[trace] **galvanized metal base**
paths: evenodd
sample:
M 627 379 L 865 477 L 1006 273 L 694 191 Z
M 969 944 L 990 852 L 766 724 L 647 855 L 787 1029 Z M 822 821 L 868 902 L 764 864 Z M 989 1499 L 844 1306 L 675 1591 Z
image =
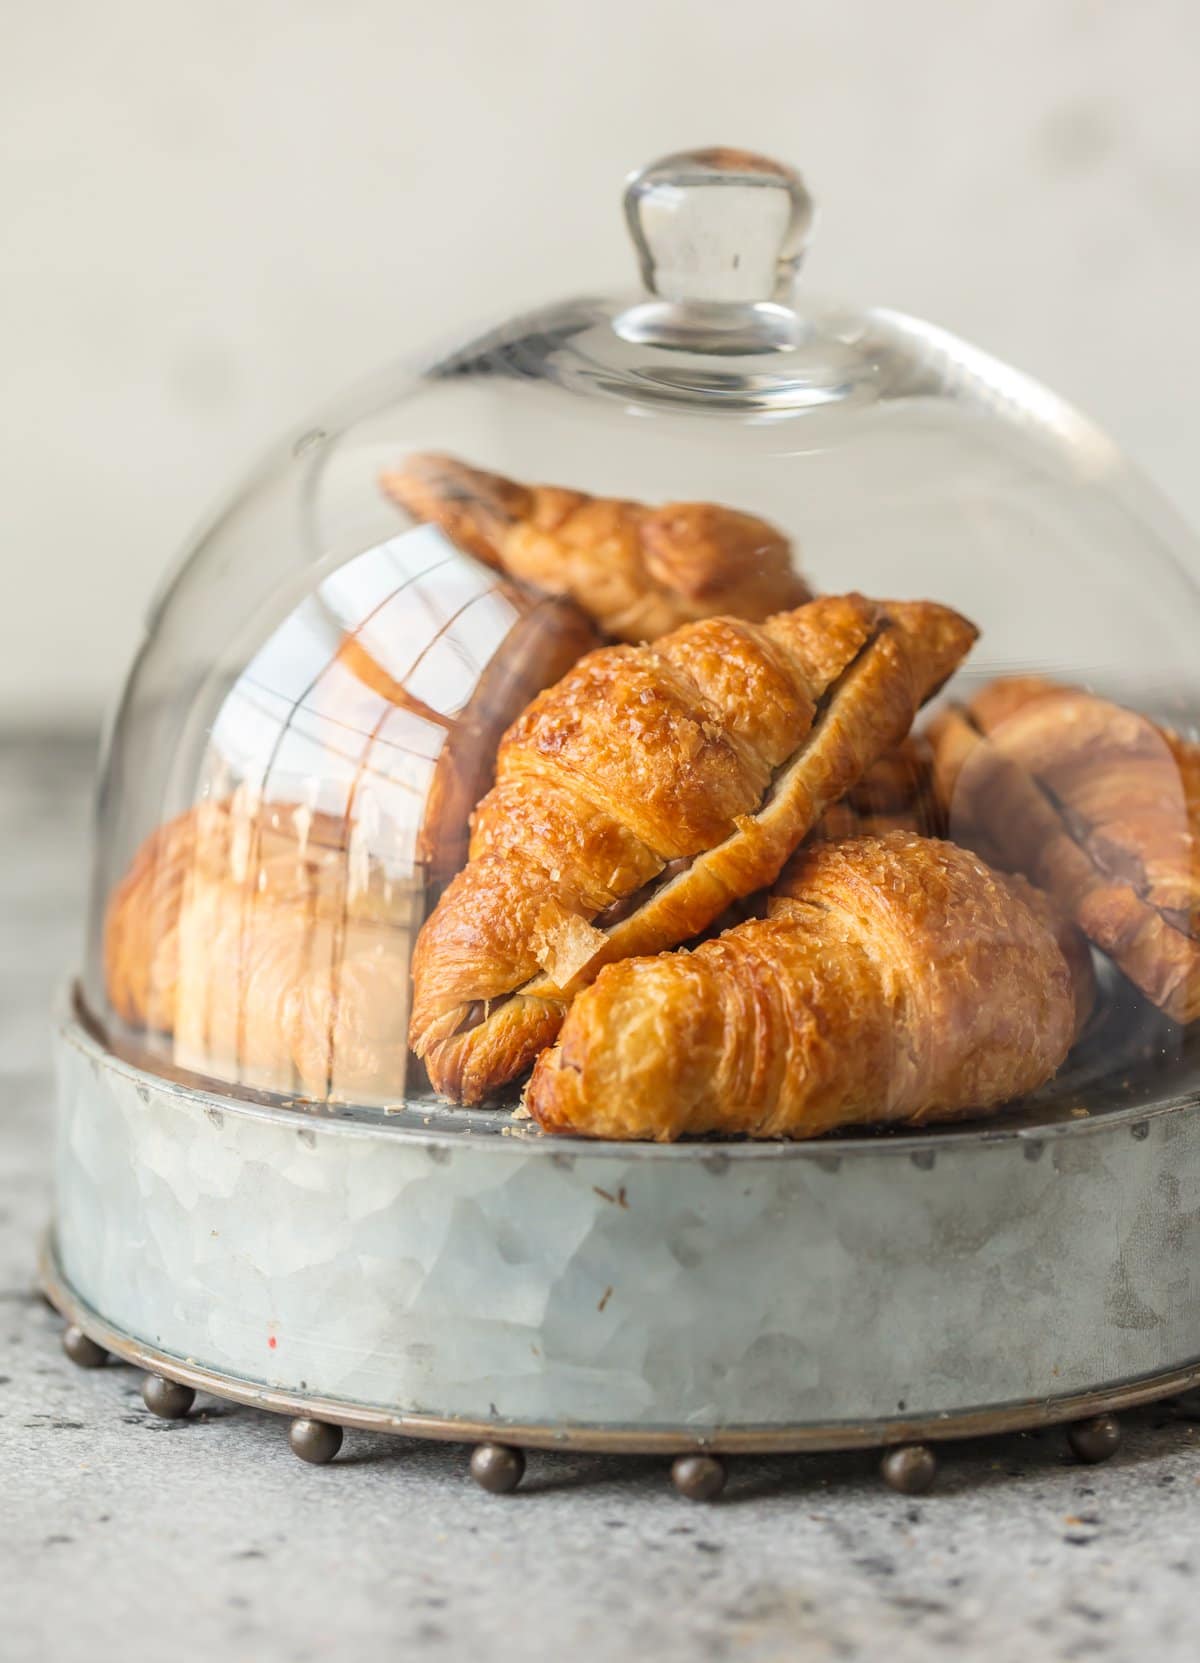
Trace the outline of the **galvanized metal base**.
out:
M 457 1116 L 413 1105 L 393 1116 L 310 1112 L 146 1073 L 112 1053 L 68 1011 L 57 1051 L 61 1079 L 55 1239 L 42 1269 L 47 1294 L 77 1331 L 71 1354 L 85 1366 L 97 1346 L 188 1392 L 201 1390 L 292 1418 L 295 1453 L 317 1465 L 334 1457 L 341 1427 L 478 1444 L 474 1476 L 493 1490 L 517 1485 L 527 1447 L 654 1454 L 672 1458 L 683 1494 L 717 1494 L 726 1454 L 866 1448 L 884 1449 L 887 1481 L 910 1492 L 929 1484 L 937 1441 L 1064 1423 L 1095 1423 L 1073 1435 L 1082 1459 L 1111 1454 L 1116 1432 L 1095 1417 L 1200 1384 L 1200 1110 L 1196 1094 L 1128 1096 L 1087 1075 L 1086 1051 L 1056 1098 L 975 1128 L 795 1145 L 628 1146 L 542 1138 L 503 1114 Z M 146 1388 L 155 1413 L 187 1412 L 183 1397 L 163 1384 Z
M 504 1447 L 668 1456 L 813 1453 L 879 1448 L 884 1450 L 1089 1422 L 1099 1416 L 1174 1396 L 1200 1385 L 1200 1361 L 1163 1374 L 1102 1389 L 1002 1408 L 929 1418 L 905 1417 L 886 1422 L 782 1427 L 691 1436 L 685 1429 L 663 1430 L 586 1428 L 447 1419 L 264 1386 L 155 1348 L 112 1325 L 77 1296 L 62 1277 L 51 1236 L 46 1238 L 39 1257 L 39 1282 L 46 1299 L 67 1322 L 63 1350 L 81 1369 L 102 1366 L 110 1356 L 145 1371 L 148 1378 L 169 1381 L 194 1394 L 199 1391 L 254 1409 L 320 1425 L 441 1441 Z M 167 1413 L 157 1402 L 148 1404 L 156 1414 Z
M 339 1455 L 346 1426 L 443 1440 L 466 1441 L 484 1430 L 416 1417 L 401 1418 L 367 1406 L 342 1404 L 303 1395 L 261 1391 L 248 1382 L 224 1376 L 186 1360 L 161 1353 L 114 1329 L 75 1296 L 62 1280 L 49 1237 L 40 1256 L 40 1281 L 45 1298 L 69 1321 L 63 1337 L 64 1353 L 78 1368 L 91 1370 L 105 1366 L 111 1357 L 145 1370 L 142 1393 L 147 1409 L 165 1419 L 182 1419 L 192 1411 L 198 1391 L 279 1415 L 290 1415 L 289 1444 L 295 1456 L 311 1465 L 327 1465 Z M 610 1453 L 647 1453 L 643 1439 L 635 1438 L 629 1446 L 607 1442 L 601 1446 L 542 1428 L 513 1428 L 519 1443 L 476 1442 L 468 1466 L 478 1487 L 495 1494 L 510 1494 L 519 1487 L 526 1469 L 525 1447 L 602 1447 Z M 912 1441 L 921 1428 L 910 1422 L 907 1439 L 883 1450 L 879 1472 L 887 1486 L 905 1495 L 922 1495 L 934 1488 L 939 1462 L 932 1443 Z M 692 1448 L 675 1456 L 669 1473 L 677 1493 L 693 1502 L 713 1502 L 724 1493 L 727 1479 L 726 1450 Z M 1146 1381 L 1081 1402 L 1049 1403 L 1031 1427 L 1108 1404 L 1116 1408 L 1176 1394 L 1200 1378 L 1199 1367 L 1154 1382 Z M 1108 1461 L 1120 1447 L 1120 1425 L 1111 1412 L 1089 1413 L 1085 1419 L 1072 1418 L 1066 1433 L 1075 1458 L 1089 1465 Z M 983 1424 L 966 1417 L 938 1422 L 936 1436 L 947 1440 L 1001 1430 L 993 1420 Z M 846 1447 L 813 1440 L 811 1431 L 801 1444 L 785 1431 L 760 1448 L 788 1452 Z M 745 1453 L 761 1446 L 741 1445 Z

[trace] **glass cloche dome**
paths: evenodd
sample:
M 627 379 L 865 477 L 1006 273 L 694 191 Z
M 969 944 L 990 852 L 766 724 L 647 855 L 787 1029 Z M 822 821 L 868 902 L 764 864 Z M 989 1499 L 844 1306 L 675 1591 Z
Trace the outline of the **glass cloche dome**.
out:
M 107 1046 L 152 1072 L 302 1106 L 421 1111 L 440 1100 L 513 1106 L 571 997 L 604 963 L 686 945 L 781 906 L 825 909 L 812 891 L 762 900 L 792 852 L 860 834 L 949 838 L 1012 879 L 1013 908 L 1052 906 L 1064 962 L 1092 963 L 1100 992 L 1078 995 L 1081 1036 L 1053 1091 L 1063 1114 L 1088 1090 L 1123 1090 L 1139 1057 L 1178 1068 L 1200 988 L 1191 814 L 1199 791 L 1196 549 L 1186 530 L 1091 423 L 1035 383 L 937 328 L 883 308 L 855 311 L 817 301 L 795 280 L 813 217 L 805 186 L 788 168 L 737 150 L 675 154 L 633 176 L 624 198 L 645 292 L 565 301 L 507 322 L 425 369 L 393 369 L 273 450 L 188 553 L 155 603 L 110 734 L 102 779 L 82 1012 Z M 640 1045 L 642 1006 L 631 992 L 610 1032 Z M 542 1123 L 583 1130 L 555 1086 Z M 492 876 L 473 889 L 458 876 L 470 859 Z M 779 691 L 800 654 L 810 681 Z

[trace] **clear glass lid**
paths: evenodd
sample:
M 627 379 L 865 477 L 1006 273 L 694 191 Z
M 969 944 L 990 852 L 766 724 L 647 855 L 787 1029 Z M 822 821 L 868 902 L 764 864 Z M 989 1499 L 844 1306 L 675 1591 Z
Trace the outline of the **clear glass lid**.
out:
M 502 325 L 427 367 L 391 369 L 272 452 L 188 552 L 152 608 L 105 750 L 82 1006 L 109 1044 L 146 1068 L 291 1103 L 424 1112 L 436 1101 L 525 1106 L 545 1128 L 641 1138 L 703 1133 L 801 1136 L 847 1126 L 969 1115 L 1025 1098 L 1042 1114 L 1079 1108 L 1080 1091 L 1164 1093 L 1186 1079 L 1188 1022 L 1200 1007 L 1192 846 L 1199 620 L 1192 537 L 1100 432 L 1043 388 L 937 328 L 891 311 L 831 306 L 796 284 L 814 213 L 800 177 L 768 159 L 720 148 L 672 155 L 632 177 L 624 198 L 644 291 L 560 302 Z M 872 959 L 885 939 L 909 969 L 871 970 L 870 994 L 818 965 Z M 870 1072 L 843 1079 L 821 1048 L 836 1033 L 871 1052 Z M 959 1050 L 914 1036 L 918 1007 Z

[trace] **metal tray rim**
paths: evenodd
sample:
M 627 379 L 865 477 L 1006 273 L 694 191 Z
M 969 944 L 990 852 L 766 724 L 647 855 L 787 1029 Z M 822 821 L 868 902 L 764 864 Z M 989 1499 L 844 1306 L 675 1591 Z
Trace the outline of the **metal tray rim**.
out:
M 77 981 L 73 978 L 61 985 L 53 1011 L 61 1039 L 143 1090 L 150 1088 L 206 1112 L 280 1124 L 336 1136 L 398 1138 L 421 1145 L 450 1148 L 486 1147 L 496 1153 L 543 1154 L 550 1158 L 691 1161 L 805 1161 L 820 1167 L 867 1158 L 911 1159 L 940 1151 L 1049 1143 L 1109 1131 L 1127 1131 L 1161 1116 L 1200 1112 L 1200 1090 L 1072 1120 L 1007 1126 L 1001 1120 L 965 1127 L 949 1122 L 933 1128 L 796 1141 L 702 1140 L 669 1144 L 618 1141 L 543 1134 L 535 1127 L 510 1122 L 485 1135 L 470 1127 L 450 1129 L 401 1121 L 399 1113 L 370 1120 L 319 1105 L 277 1104 L 144 1070 L 102 1041 L 82 1013 Z

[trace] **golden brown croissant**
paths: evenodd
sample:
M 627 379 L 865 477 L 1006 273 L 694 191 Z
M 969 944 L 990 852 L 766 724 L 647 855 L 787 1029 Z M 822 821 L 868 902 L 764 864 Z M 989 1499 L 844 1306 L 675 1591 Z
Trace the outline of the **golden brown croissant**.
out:
M 608 961 L 672 946 L 701 932 L 732 902 L 770 883 L 823 812 L 905 735 L 918 708 L 951 674 L 975 638 L 974 627 L 951 610 L 929 603 L 874 602 L 852 595 L 823 598 L 759 625 L 726 617 L 690 625 L 648 647 L 612 647 L 592 654 L 534 703 L 505 736 L 497 761 L 497 783 L 475 812 L 469 865 L 452 882 L 420 933 L 414 958 L 411 1042 L 439 1092 L 472 1103 L 517 1075 L 556 1034 L 569 998 Z
M 1077 943 L 1069 963 L 1048 923 L 1046 901 L 956 846 L 901 832 L 804 849 L 787 871 L 765 920 L 746 923 L 693 950 L 611 964 L 574 1002 L 557 1044 L 539 1058 L 525 1097 L 529 1111 L 546 1129 L 600 1137 L 668 1141 L 690 1133 L 807 1138 L 844 1126 L 933 1121 L 983 1111 L 1030 1092 L 1051 1077 L 1066 1056 L 1090 999 L 1090 963 Z
M 953 834 L 998 864 L 1022 871 L 1060 903 L 1088 935 L 1152 1001 L 1183 1023 L 1200 1016 L 1200 873 L 1197 868 L 1198 749 L 1145 717 L 1078 689 L 1025 680 L 993 682 L 965 708 L 943 711 L 933 726 L 936 782 Z
M 407 1068 L 408 961 L 420 905 L 417 883 L 395 884 L 377 862 L 366 863 L 365 881 L 353 874 L 344 822 L 291 805 L 258 805 L 245 793 L 197 807 L 147 838 L 110 905 L 105 939 L 109 997 L 123 1022 L 173 1035 L 172 1058 L 181 1067 L 264 1089 L 316 1098 L 392 1101 L 402 1099 Z
M 760 621 L 775 611 L 798 606 L 811 592 L 792 567 L 790 545 L 780 533 L 758 517 L 707 503 L 668 504 L 659 508 L 552 487 L 525 486 L 443 455 L 415 455 L 381 479 L 387 494 L 415 518 L 437 524 L 460 547 L 545 593 L 569 596 L 610 636 L 633 642 L 655 639 L 691 620 L 723 613 Z

